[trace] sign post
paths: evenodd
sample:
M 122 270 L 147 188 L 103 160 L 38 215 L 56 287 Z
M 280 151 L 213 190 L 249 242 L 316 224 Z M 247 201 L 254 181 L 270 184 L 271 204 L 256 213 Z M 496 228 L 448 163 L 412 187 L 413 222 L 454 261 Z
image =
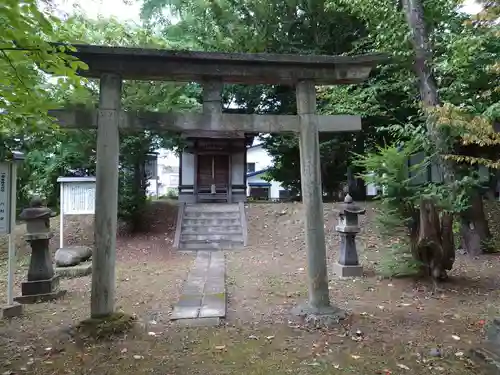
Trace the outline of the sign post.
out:
M 57 181 L 61 184 L 60 187 L 60 239 L 59 248 L 64 248 L 64 219 L 66 215 L 93 215 L 95 212 L 95 200 L 96 178 L 92 176 L 90 177 L 59 177 Z
M 7 292 L 7 303 L 2 310 L 2 318 L 11 318 L 22 314 L 22 305 L 14 302 L 13 290 L 14 284 L 14 278 L 16 267 L 15 230 L 16 220 L 17 176 L 17 163 L 25 159 L 23 154 L 18 152 L 13 152 L 11 160 L 0 163 L 0 235 L 8 234 L 8 269 Z
M 145 169 L 146 179 L 149 180 L 154 180 L 155 182 L 156 195 L 156 199 L 159 199 L 159 187 L 158 164 L 158 154 L 157 152 L 154 152 L 146 154 L 146 159 L 144 167 Z

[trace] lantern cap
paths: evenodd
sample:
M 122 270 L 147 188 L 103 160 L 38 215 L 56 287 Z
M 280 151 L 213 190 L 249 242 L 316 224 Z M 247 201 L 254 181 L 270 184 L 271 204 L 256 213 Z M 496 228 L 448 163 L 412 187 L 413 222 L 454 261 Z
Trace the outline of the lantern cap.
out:
M 344 199 L 343 203 L 340 204 L 340 214 L 348 213 L 353 214 L 359 214 L 357 215 L 363 214 L 367 211 L 366 210 L 356 203 L 353 200 L 353 199 L 348 192 Z

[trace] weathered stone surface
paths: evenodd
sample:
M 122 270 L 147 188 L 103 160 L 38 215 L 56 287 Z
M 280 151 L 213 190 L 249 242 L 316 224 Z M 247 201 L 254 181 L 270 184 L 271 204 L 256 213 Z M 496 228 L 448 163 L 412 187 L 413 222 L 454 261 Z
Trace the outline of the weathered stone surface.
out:
M 331 328 L 337 327 L 341 321 L 347 319 L 347 313 L 339 308 L 332 306 L 318 308 L 312 307 L 308 305 L 299 305 L 291 310 L 292 315 L 298 316 L 304 319 L 304 323 L 309 327 L 314 329 Z
M 20 303 L 15 302 L 11 305 L 4 305 L 1 310 L 2 312 L 2 318 L 5 319 L 10 319 L 16 317 L 21 316 L 23 312 L 23 307 Z
M 29 268 L 28 270 L 27 279 L 29 281 L 35 281 L 46 280 L 51 279 L 54 275 L 54 271 L 52 263 L 51 256 L 49 248 L 49 239 L 38 239 L 30 241 L 30 245 L 32 249 Z
M 44 280 L 30 281 L 23 282 L 21 285 L 22 294 L 23 296 L 27 295 L 31 295 L 46 294 L 51 293 L 57 290 L 59 286 L 59 279 L 57 276 L 49 279 Z
M 217 327 L 221 325 L 221 319 L 216 317 L 211 317 L 213 318 L 207 318 L 185 319 L 179 319 L 174 321 L 175 324 L 179 326 L 188 327 Z
M 63 278 L 74 278 L 86 276 L 92 273 L 92 262 L 87 262 L 75 266 L 67 267 L 56 267 L 55 272 L 56 276 Z
M 470 352 L 472 358 L 477 361 L 481 364 L 483 368 L 487 370 L 489 374 L 494 375 L 500 375 L 500 356 L 499 349 L 495 345 L 489 344 L 485 344 L 480 347 L 472 349 Z
M 61 267 L 68 267 L 77 265 L 81 263 L 90 259 L 92 255 L 92 248 L 85 246 L 72 246 L 58 249 L 55 254 L 55 260 L 56 266 Z
M 220 252 L 199 251 L 192 268 L 183 288 L 180 298 L 171 315 L 171 320 L 202 320 L 205 322 L 211 322 L 208 325 L 218 325 L 219 319 L 225 317 L 226 311 L 225 268 L 224 254 Z M 207 325 L 204 322 L 200 325 Z M 216 320 L 206 320 L 208 319 L 218 319 Z
M 345 233 L 339 233 L 340 237 L 340 242 L 339 263 L 348 266 L 355 266 L 359 264 L 358 256 L 356 246 L 355 238 L 355 234 Z
M 479 347 L 471 350 L 471 356 L 493 375 L 500 375 L 500 318 L 496 317 L 490 322 L 486 328 L 486 341 Z
M 335 263 L 333 266 L 333 270 L 334 274 L 340 277 L 362 277 L 363 275 L 363 267 L 360 265 L 344 265 L 339 263 Z
M 22 304 L 33 304 L 43 302 L 52 301 L 60 298 L 64 296 L 67 292 L 66 290 L 59 290 L 57 291 L 45 294 L 28 295 L 24 295 L 20 296 L 14 298 L 15 301 Z

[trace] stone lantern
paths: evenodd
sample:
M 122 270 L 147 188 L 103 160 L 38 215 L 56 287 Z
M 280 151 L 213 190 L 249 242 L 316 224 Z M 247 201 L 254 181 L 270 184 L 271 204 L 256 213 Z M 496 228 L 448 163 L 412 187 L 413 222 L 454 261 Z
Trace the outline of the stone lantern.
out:
M 359 262 L 356 246 L 356 234 L 360 231 L 359 224 L 359 215 L 365 214 L 366 210 L 355 203 L 350 195 L 348 193 L 339 208 L 339 221 L 336 230 L 340 236 L 340 250 L 339 261 L 334 266 L 334 271 L 338 276 L 345 277 L 360 277 L 363 273 L 362 267 Z
M 30 207 L 23 210 L 20 215 L 20 219 L 26 222 L 26 233 L 24 237 L 26 241 L 30 244 L 32 250 L 30 259 L 30 263 L 26 282 L 23 282 L 21 288 L 23 295 L 14 299 L 21 303 L 32 303 L 46 301 L 55 299 L 64 294 L 64 291 L 59 291 L 59 278 L 55 275 L 48 243 L 54 234 L 50 231 L 50 218 L 56 215 L 51 209 L 44 207 L 41 199 L 35 196 L 30 203 Z

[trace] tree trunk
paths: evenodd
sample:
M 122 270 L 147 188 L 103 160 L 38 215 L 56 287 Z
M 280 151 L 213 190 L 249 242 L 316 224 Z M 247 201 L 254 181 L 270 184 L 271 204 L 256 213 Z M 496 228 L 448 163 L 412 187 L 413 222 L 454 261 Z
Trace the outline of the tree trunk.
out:
M 438 162 L 442 167 L 444 174 L 444 183 L 451 185 L 454 180 L 454 174 L 453 166 L 442 157 L 450 152 L 446 137 L 441 134 L 431 110 L 440 105 L 436 82 L 432 74 L 432 54 L 428 34 L 425 26 L 423 5 L 421 0 L 402 0 L 404 12 L 412 35 L 412 42 L 415 55 L 414 71 L 419 80 L 419 90 L 424 109 L 427 113 L 427 130 L 431 141 L 435 146 Z M 434 280 L 445 277 L 447 269 L 451 268 L 454 258 L 453 234 L 452 230 L 453 224 L 453 219 L 451 215 L 443 215 L 440 221 L 436 208 L 432 202 L 422 200 L 421 205 L 419 243 L 418 248 L 422 258 L 429 268 L 430 275 Z
M 447 279 L 447 270 L 451 269 L 455 258 L 455 254 L 453 244 L 453 232 L 449 226 L 452 224 L 452 215 L 444 212 L 440 217 L 434 203 L 430 200 L 426 199 L 422 199 L 420 205 L 420 211 L 418 240 L 416 246 L 416 250 L 418 253 L 418 258 L 423 264 L 428 276 L 432 277 L 433 281 Z
M 461 224 L 462 246 L 464 251 L 471 256 L 477 256 L 484 252 L 489 250 L 490 242 L 492 237 L 484 211 L 483 200 L 478 189 L 474 189 L 470 197 L 470 206 L 461 216 Z

